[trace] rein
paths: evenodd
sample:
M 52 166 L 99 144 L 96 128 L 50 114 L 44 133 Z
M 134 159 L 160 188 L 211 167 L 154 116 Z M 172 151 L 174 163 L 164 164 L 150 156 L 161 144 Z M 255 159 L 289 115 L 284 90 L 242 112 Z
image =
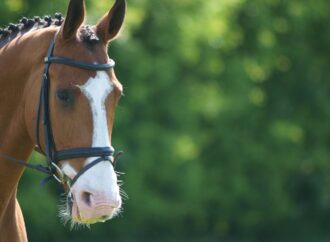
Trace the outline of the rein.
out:
M 95 71 L 108 70 L 115 66 L 115 62 L 111 59 L 109 59 L 109 63 L 101 64 L 95 64 L 83 62 L 64 57 L 57 56 L 53 56 L 54 46 L 55 48 L 55 42 L 58 32 L 56 32 L 50 43 L 47 53 L 47 55 L 44 60 L 44 69 L 42 77 L 42 81 L 37 110 L 36 119 L 36 150 L 46 156 L 47 166 L 39 164 L 30 164 L 25 162 L 25 161 L 14 158 L 5 154 L 0 153 L 0 157 L 13 161 L 16 163 L 49 175 L 40 182 L 43 184 L 52 178 L 63 184 L 67 184 L 72 187 L 77 180 L 77 179 L 88 170 L 97 164 L 103 161 L 108 161 L 113 165 L 115 165 L 116 158 L 122 153 L 118 153 L 114 158 L 114 149 L 112 146 L 106 147 L 84 147 L 61 150 L 57 150 L 53 135 L 49 109 L 49 94 L 50 84 L 49 69 L 52 64 L 58 64 L 67 65 L 76 68 Z M 58 162 L 63 160 L 77 158 L 88 158 L 91 157 L 95 157 L 95 160 L 83 167 L 72 180 L 66 177 L 58 165 Z M 42 150 L 40 143 L 40 133 L 39 131 L 40 117 L 43 130 L 44 130 L 45 150 Z

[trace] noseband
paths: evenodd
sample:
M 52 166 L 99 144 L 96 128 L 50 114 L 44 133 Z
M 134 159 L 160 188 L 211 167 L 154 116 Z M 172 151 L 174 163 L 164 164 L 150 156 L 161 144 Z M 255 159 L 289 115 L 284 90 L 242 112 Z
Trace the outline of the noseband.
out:
M 57 35 L 57 32 L 52 40 L 48 49 L 47 56 L 44 60 L 44 68 L 40 94 L 38 104 L 36 119 L 36 134 L 37 150 L 41 151 L 47 158 L 48 167 L 39 166 L 39 170 L 50 175 L 61 183 L 65 183 L 69 182 L 70 186 L 72 186 L 82 174 L 100 162 L 104 161 L 108 161 L 112 164 L 113 160 L 114 150 L 113 146 L 107 147 L 87 147 L 61 150 L 57 150 L 53 135 L 49 107 L 49 94 L 50 84 L 49 69 L 51 64 L 58 64 L 67 65 L 76 68 L 95 71 L 108 70 L 114 67 L 115 63 L 113 60 L 109 59 L 109 63 L 103 64 L 97 64 L 87 63 L 64 57 L 57 56 L 53 56 L 53 52 Z M 77 158 L 88 158 L 90 157 L 96 157 L 93 161 L 82 168 L 70 182 L 68 180 L 58 166 L 59 161 Z M 44 138 L 45 146 L 43 151 L 40 144 L 40 134 L 39 129 L 40 119 L 41 117 L 42 127 L 44 131 Z

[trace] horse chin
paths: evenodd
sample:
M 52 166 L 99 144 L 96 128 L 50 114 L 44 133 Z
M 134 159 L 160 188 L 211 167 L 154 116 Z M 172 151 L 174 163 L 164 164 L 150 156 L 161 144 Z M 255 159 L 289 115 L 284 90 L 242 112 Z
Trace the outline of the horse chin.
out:
M 109 220 L 115 216 L 119 211 L 119 209 L 114 209 L 112 213 L 109 215 L 100 217 L 92 218 L 94 217 L 88 218 L 86 218 L 81 215 L 82 213 L 76 203 L 73 203 L 72 205 L 71 214 L 71 218 L 72 222 L 81 225 L 89 225 L 101 222 L 105 222 Z

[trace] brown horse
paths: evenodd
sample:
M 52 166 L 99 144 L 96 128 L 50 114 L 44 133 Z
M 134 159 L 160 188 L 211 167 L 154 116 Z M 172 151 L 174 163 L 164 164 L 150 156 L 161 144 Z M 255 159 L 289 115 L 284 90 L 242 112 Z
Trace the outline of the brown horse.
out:
M 23 18 L 19 24 L 0 29 L 0 152 L 9 157 L 1 156 L 0 161 L 0 242 L 28 241 L 23 218 L 16 196 L 18 183 L 25 167 L 11 160 L 15 159 L 26 161 L 36 144 L 48 159 L 48 167 L 31 167 L 58 177 L 68 195 L 67 204 L 61 215 L 69 217 L 73 224 L 90 224 L 111 219 L 121 208 L 121 198 L 116 174 L 113 167 L 113 150 L 111 144 L 111 136 L 116 104 L 122 93 L 122 88 L 113 71 L 114 62 L 107 55 L 107 44 L 116 37 L 123 23 L 126 7 L 125 0 L 117 0 L 109 12 L 94 26 L 84 25 L 85 7 L 83 0 L 70 0 L 65 21 L 58 13 L 53 20 L 49 17 L 30 19 Z

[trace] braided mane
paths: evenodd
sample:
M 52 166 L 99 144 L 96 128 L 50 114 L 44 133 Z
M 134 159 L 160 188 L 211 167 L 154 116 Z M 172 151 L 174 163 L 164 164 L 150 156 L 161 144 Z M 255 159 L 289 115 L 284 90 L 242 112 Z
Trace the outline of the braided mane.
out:
M 0 49 L 8 43 L 18 35 L 22 35 L 30 31 L 30 30 L 34 30 L 44 28 L 51 26 L 61 26 L 64 21 L 64 16 L 60 13 L 55 13 L 54 18 L 47 15 L 43 17 L 36 16 L 30 19 L 25 17 L 21 18 L 18 23 L 14 24 L 15 23 L 10 23 L 6 28 L 0 28 Z M 90 26 L 85 25 L 80 28 L 81 37 L 83 41 L 89 44 L 95 44 L 99 42 L 99 39 Z

